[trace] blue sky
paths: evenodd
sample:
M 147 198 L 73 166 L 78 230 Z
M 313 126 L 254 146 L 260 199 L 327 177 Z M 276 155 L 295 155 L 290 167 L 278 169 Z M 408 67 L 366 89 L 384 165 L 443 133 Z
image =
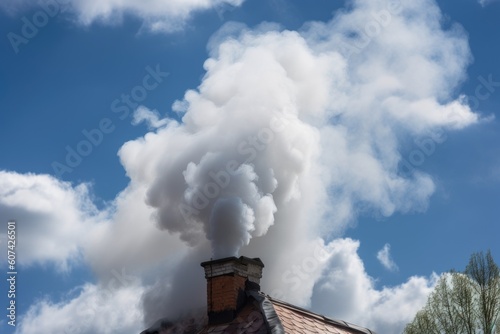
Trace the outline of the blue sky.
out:
M 177 316 L 171 305 L 194 310 L 204 300 L 179 297 L 173 290 L 189 291 L 176 273 L 193 275 L 193 293 L 199 292 L 203 276 L 197 264 L 213 255 L 241 254 L 260 257 L 266 265 L 264 291 L 321 313 L 367 326 L 383 333 L 397 333 L 424 303 L 438 275 L 450 269 L 463 269 L 471 253 L 490 249 L 494 258 L 500 261 L 499 225 L 500 173 L 500 128 L 497 117 L 500 104 L 500 1 L 356 1 L 352 2 L 317 0 L 310 2 L 285 0 L 155 1 L 142 6 L 126 1 L 4 1 L 0 5 L 1 54 L 0 171 L 1 268 L 6 268 L 6 222 L 14 217 L 18 225 L 18 326 L 9 326 L 4 315 L 0 320 L 1 333 L 50 333 L 78 322 L 80 332 L 136 333 L 161 316 Z M 235 157 L 234 148 L 248 148 L 248 136 L 262 135 L 271 116 L 286 120 L 284 131 L 275 131 L 276 138 L 244 163 L 240 174 L 200 211 L 198 218 L 183 222 L 172 204 L 202 188 L 211 174 Z M 319 263 L 306 274 L 298 289 L 280 274 L 311 258 Z M 128 283 L 108 288 L 120 270 L 127 270 Z M 241 225 L 211 223 L 221 214 L 241 220 Z M 305 250 L 319 247 L 329 255 L 324 262 Z M 94 305 L 88 318 L 75 311 L 82 305 Z M 85 153 L 68 165 L 68 152 Z M 328 304 L 326 297 L 344 301 L 345 306 Z M 407 303 L 405 311 L 391 312 L 392 307 Z M 1 297 L 6 306 L 7 286 L 3 282 Z M 176 298 L 195 300 L 184 304 Z

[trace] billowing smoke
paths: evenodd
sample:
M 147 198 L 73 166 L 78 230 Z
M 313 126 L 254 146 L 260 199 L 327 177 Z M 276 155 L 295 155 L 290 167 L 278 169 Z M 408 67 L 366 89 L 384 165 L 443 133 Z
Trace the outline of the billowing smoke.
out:
M 183 101 L 176 102 L 174 109 L 183 115 L 181 124 L 172 120 L 140 142 L 129 143 L 121 150 L 127 166 L 129 154 L 137 155 L 141 165 L 132 166 L 143 170 L 142 161 L 148 161 L 153 178 L 148 190 L 147 203 L 156 209 L 156 218 L 160 228 L 179 234 L 192 247 L 207 239 L 211 241 L 215 257 L 234 255 L 253 238 L 264 235 L 276 221 L 275 213 L 298 205 L 308 211 L 305 188 L 315 185 L 313 197 L 318 199 L 320 214 L 309 225 L 321 224 L 325 233 L 335 233 L 356 216 L 356 205 L 388 216 L 397 211 L 423 209 L 434 189 L 430 176 L 422 174 L 402 175 L 399 143 L 410 135 L 418 137 L 443 128 L 460 128 L 476 120 L 463 100 L 452 100 L 450 94 L 464 76 L 464 69 L 469 59 L 467 44 L 458 27 L 448 32 L 437 30 L 438 10 L 422 11 L 420 5 L 387 4 L 383 1 L 373 2 L 358 1 L 355 11 L 338 16 L 327 24 L 315 23 L 300 33 L 264 26 L 252 31 L 229 23 L 211 42 L 211 56 L 205 63 L 206 74 L 197 90 L 188 90 Z M 159 145 L 158 156 L 151 162 L 148 146 Z M 405 17 L 410 17 L 420 24 L 410 24 Z M 321 220 L 326 213 L 333 216 L 327 221 Z M 281 224 L 295 225 L 294 221 Z
M 214 62 L 213 67 L 207 62 L 208 75 L 200 89 L 200 93 L 188 92 L 185 99 L 189 106 L 181 125 L 172 122 L 164 129 L 158 130 L 157 136 L 161 136 L 167 153 L 159 162 L 159 172 L 148 192 L 147 203 L 158 209 L 157 218 L 160 227 L 179 233 L 182 239 L 193 245 L 205 238 L 211 240 L 215 257 L 237 255 L 239 248 L 248 244 L 252 237 L 264 235 L 274 222 L 274 214 L 279 207 L 300 196 L 300 178 L 307 170 L 314 151 L 319 144 L 316 130 L 298 118 L 298 112 L 288 99 L 292 98 L 293 82 L 285 75 L 279 75 L 264 83 L 260 82 L 267 71 L 283 71 L 280 64 L 274 61 L 265 49 L 257 47 L 244 57 L 257 64 L 263 61 L 271 63 L 258 71 L 236 64 L 227 64 L 222 68 Z M 213 85 L 223 86 L 214 91 Z M 241 76 L 240 71 L 248 72 Z
M 126 143 L 119 153 L 129 176 L 147 188 L 147 203 L 155 209 L 154 217 L 159 227 L 177 235 L 194 249 L 202 249 L 210 241 L 213 257 L 243 254 L 262 257 L 267 266 L 263 286 L 270 294 L 304 306 L 323 305 L 323 298 L 334 298 L 340 291 L 327 288 L 334 284 L 334 268 L 341 265 L 331 251 L 340 244 L 333 240 L 361 214 L 389 216 L 396 212 L 424 211 L 435 188 L 432 177 L 410 166 L 403 156 L 404 143 L 415 141 L 425 144 L 440 131 L 460 129 L 479 120 L 462 96 L 454 95 L 458 86 L 465 78 L 466 68 L 471 58 L 465 32 L 456 25 L 447 30 L 441 27 L 441 13 L 433 1 L 411 2 L 355 1 L 351 10 L 340 12 L 328 23 L 315 22 L 305 25 L 301 31 L 288 31 L 267 23 L 252 30 L 232 22 L 226 25 L 209 43 L 210 58 L 204 64 L 206 73 L 198 89 L 187 91 L 183 100 L 174 103 L 174 110 L 182 116 L 182 121 L 169 120 L 142 139 Z M 147 292 L 144 302 L 148 321 L 161 314 L 173 314 L 169 306 L 182 302 L 165 288 Z M 383 297 L 366 280 L 354 293 L 374 296 L 368 305 Z M 307 276 L 294 271 L 302 262 L 309 263 Z M 329 281 L 320 294 L 313 294 L 317 282 Z M 153 119 L 153 112 L 141 108 L 142 119 Z M 176 289 L 193 291 L 191 287 L 184 286 L 180 278 Z M 169 278 L 163 277 L 161 287 L 171 287 Z M 189 257 L 194 267 L 203 258 Z M 327 254 L 319 262 L 317 254 Z M 420 285 L 418 291 L 428 291 Z M 193 304 L 202 305 L 203 299 Z

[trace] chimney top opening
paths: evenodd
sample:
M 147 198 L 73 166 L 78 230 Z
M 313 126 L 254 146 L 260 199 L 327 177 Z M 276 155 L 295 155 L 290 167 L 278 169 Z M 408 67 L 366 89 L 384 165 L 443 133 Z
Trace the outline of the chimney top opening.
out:
M 240 257 L 230 257 L 204 262 L 200 264 L 205 270 L 205 276 L 207 280 L 207 308 L 209 323 L 214 325 L 229 322 L 233 320 L 240 309 L 245 305 L 247 298 L 246 291 L 253 290 L 260 290 L 260 280 L 264 266 L 263 262 L 258 258 L 250 258 L 242 256 Z

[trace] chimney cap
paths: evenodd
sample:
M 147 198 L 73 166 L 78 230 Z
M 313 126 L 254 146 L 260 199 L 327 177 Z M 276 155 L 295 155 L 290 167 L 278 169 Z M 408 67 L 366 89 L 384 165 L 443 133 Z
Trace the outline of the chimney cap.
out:
M 203 262 L 200 264 L 203 268 L 209 265 L 213 265 L 230 262 L 238 262 L 242 264 L 251 264 L 259 266 L 263 268 L 264 267 L 264 263 L 262 262 L 260 258 L 249 258 L 244 256 L 240 256 L 239 258 L 232 256 L 233 257 L 229 257 L 208 261 Z

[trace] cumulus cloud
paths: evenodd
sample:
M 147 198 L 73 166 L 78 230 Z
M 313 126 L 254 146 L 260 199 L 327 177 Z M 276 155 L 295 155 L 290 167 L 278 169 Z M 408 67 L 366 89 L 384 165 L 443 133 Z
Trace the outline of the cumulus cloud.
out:
M 399 270 L 397 265 L 392 258 L 391 254 L 390 253 L 390 244 L 385 244 L 382 249 L 378 251 L 377 256 L 377 258 L 379 261 L 387 270 L 391 271 L 395 271 Z
M 66 270 L 76 261 L 81 260 L 82 252 L 86 239 L 90 232 L 106 222 L 107 213 L 98 211 L 91 199 L 89 184 L 81 184 L 74 187 L 69 183 L 60 181 L 49 175 L 22 174 L 6 171 L 0 171 L 0 221 L 17 220 L 17 233 L 23 237 L 19 237 L 22 242 L 17 245 L 18 259 L 19 264 L 26 265 L 54 263 L 60 270 Z M 4 240 L 7 232 L 1 231 L 1 236 Z M 6 254 L 2 254 L 2 260 L 6 260 Z
M 329 270 L 316 282 L 312 299 L 312 307 L 318 312 L 354 323 L 363 325 L 375 330 L 380 333 L 391 334 L 397 334 L 401 333 L 406 323 L 412 320 L 414 315 L 425 303 L 428 296 L 437 282 L 438 276 L 434 274 L 427 278 L 423 277 L 411 277 L 403 284 L 393 287 L 385 287 L 377 290 L 373 279 L 366 273 L 363 262 L 357 253 L 360 243 L 351 239 L 336 239 L 330 247 Z
M 115 24 L 121 22 L 124 16 L 128 15 L 135 16 L 143 21 L 143 28 L 155 32 L 172 32 L 184 29 L 187 21 L 196 13 L 213 9 L 222 10 L 227 6 L 241 6 L 244 0 L 170 0 L 166 1 L 160 0 L 141 2 L 130 0 L 56 0 L 42 0 L 35 2 L 28 0 L 7 0 L 1 2 L 0 5 L 6 12 L 14 13 L 22 9 L 30 8 L 36 5 L 42 8 L 49 8 L 50 11 L 61 11 L 74 14 L 78 22 L 84 25 L 90 25 L 97 21 L 108 24 Z
M 210 258 L 241 254 L 262 258 L 266 266 L 262 284 L 263 290 L 277 297 L 334 317 L 371 327 L 382 333 L 398 333 L 423 304 L 436 278 L 412 277 L 399 286 L 377 288 L 358 255 L 359 241 L 337 238 L 361 215 L 390 215 L 426 209 L 435 188 L 432 176 L 419 171 L 406 175 L 400 167 L 405 142 L 439 132 L 458 130 L 477 122 L 479 118 L 456 92 L 466 75 L 466 67 L 471 59 L 466 34 L 457 24 L 446 30 L 441 26 L 442 15 L 434 1 L 390 2 L 379 0 L 356 0 L 351 7 L 336 14 L 331 21 L 307 23 L 301 31 L 289 31 L 267 24 L 252 29 L 232 24 L 225 27 L 209 44 L 210 55 L 204 65 L 206 72 L 198 88 L 188 91 L 173 107 L 183 120 L 163 119 L 145 108 L 137 110 L 135 121 L 147 121 L 153 129 L 143 137 L 125 143 L 118 153 L 131 183 L 113 202 L 111 221 L 87 232 L 86 258 L 104 283 L 110 281 L 110 268 L 125 268 L 141 276 L 143 317 L 147 326 L 164 315 L 172 318 L 204 304 L 204 279 L 199 263 Z M 65 310 L 70 303 L 51 305 L 49 310 Z M 107 13 L 91 1 L 86 9 L 95 6 L 95 13 Z M 49 313 L 36 311 L 33 320 Z M 116 5 L 123 9 L 126 1 Z
M 126 285 L 103 286 L 91 284 L 87 284 L 72 291 L 68 298 L 60 302 L 56 303 L 46 300 L 40 300 L 31 306 L 16 329 L 15 334 L 49 333 L 74 333 L 89 334 L 100 333 L 107 334 L 130 333 L 138 333 L 143 329 L 141 325 L 142 319 L 142 312 L 140 300 L 144 288 L 134 280 L 130 280 Z

